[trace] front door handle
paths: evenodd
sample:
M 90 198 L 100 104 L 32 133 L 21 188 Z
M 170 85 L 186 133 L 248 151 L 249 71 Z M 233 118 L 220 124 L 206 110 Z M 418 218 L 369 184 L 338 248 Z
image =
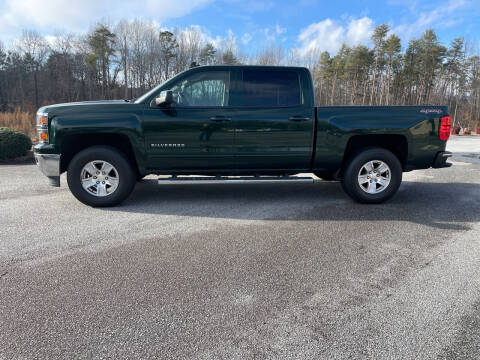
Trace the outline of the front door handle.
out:
M 311 119 L 308 117 L 297 116 L 293 116 L 288 119 L 288 120 L 294 122 L 299 122 L 308 121 Z
M 228 118 L 224 116 L 214 116 L 210 118 L 210 121 L 217 122 L 227 122 L 231 121 L 231 118 Z

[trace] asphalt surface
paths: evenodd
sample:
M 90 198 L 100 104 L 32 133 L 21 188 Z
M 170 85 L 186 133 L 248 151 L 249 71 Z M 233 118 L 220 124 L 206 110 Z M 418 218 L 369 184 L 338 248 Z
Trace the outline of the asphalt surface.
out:
M 133 194 L 123 205 L 112 209 L 91 209 L 72 197 L 62 175 L 62 188 L 51 188 L 34 165 L 0 165 L 0 359 L 138 358 L 191 359 L 480 359 L 480 137 L 455 138 L 447 147 L 455 153 L 453 168 L 408 172 L 396 197 L 384 205 L 358 205 L 348 198 L 337 183 L 258 185 L 186 185 L 158 186 L 152 178 L 138 184 Z

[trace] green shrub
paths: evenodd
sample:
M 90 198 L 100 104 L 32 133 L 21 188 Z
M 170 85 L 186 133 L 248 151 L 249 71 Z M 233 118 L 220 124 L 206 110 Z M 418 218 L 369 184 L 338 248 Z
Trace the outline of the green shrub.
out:
M 26 155 L 32 146 L 32 142 L 28 136 L 24 134 L 9 128 L 4 127 L 0 127 L 0 159 L 9 159 L 18 157 Z

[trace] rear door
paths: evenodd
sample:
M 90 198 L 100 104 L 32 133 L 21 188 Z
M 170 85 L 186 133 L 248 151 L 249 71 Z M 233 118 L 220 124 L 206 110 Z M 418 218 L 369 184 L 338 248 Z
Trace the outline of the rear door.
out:
M 241 169 L 260 169 L 264 170 L 273 169 L 308 169 L 311 163 L 314 121 L 314 115 L 311 96 L 311 84 L 301 85 L 309 79 L 309 75 L 302 79 L 302 72 L 295 69 L 281 68 L 243 68 L 238 86 L 239 100 L 239 106 L 235 115 L 235 148 L 236 168 Z

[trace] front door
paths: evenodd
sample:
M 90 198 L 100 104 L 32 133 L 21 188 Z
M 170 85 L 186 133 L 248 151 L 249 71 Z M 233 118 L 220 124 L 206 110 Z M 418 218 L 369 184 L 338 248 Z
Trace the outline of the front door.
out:
M 170 88 L 173 94 L 174 103 L 168 107 L 147 107 L 144 113 L 144 121 L 145 143 L 148 167 L 152 169 L 173 171 L 178 170 L 202 170 L 225 169 L 234 168 L 233 146 L 234 142 L 234 127 L 232 119 L 232 112 L 229 108 L 230 78 L 230 71 L 199 70 L 179 78 Z

